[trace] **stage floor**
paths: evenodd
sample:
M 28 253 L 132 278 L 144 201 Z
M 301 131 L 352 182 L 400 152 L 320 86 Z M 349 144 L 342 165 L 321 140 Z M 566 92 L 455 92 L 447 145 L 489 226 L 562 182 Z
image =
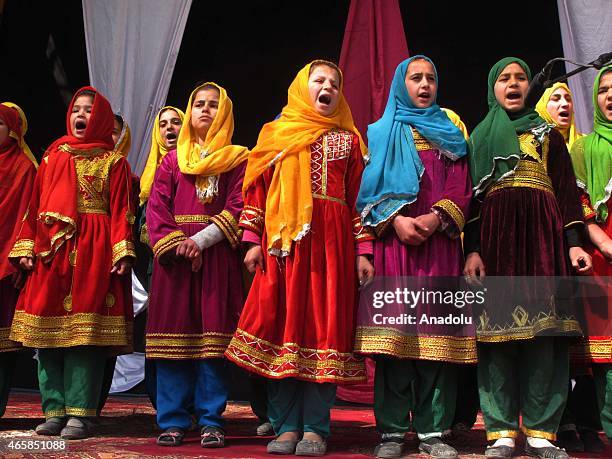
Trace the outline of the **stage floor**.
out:
M 57 437 L 47 437 L 35 436 L 33 428 L 42 421 L 39 393 L 12 392 L 10 397 L 5 415 L 0 420 L 0 456 L 7 459 L 36 458 L 69 458 L 76 457 L 96 459 L 133 458 L 179 458 L 183 457 L 216 458 L 270 458 L 275 456 L 266 455 L 266 444 L 272 437 L 255 437 L 256 419 L 246 403 L 230 403 L 226 412 L 227 424 L 227 447 L 215 450 L 200 448 L 198 431 L 191 432 L 181 447 L 158 447 L 154 440 L 159 431 L 155 422 L 155 412 L 145 397 L 110 396 L 96 428 L 95 437 L 84 440 L 66 442 L 64 451 L 53 451 L 45 448 L 53 448 Z M 372 457 L 373 449 L 379 438 L 376 432 L 373 414 L 369 407 L 335 407 L 332 412 L 332 435 L 330 439 L 327 458 L 351 459 Z M 480 421 L 461 443 L 453 443 L 460 453 L 460 458 L 484 458 L 483 453 L 486 442 L 482 424 Z M 405 458 L 428 458 L 417 453 L 418 442 L 415 435 L 408 435 L 406 443 Z M 599 456 L 591 454 L 578 454 L 571 457 L 582 458 L 612 458 L 612 447 L 608 446 L 608 450 Z M 55 443 L 56 448 L 62 444 Z

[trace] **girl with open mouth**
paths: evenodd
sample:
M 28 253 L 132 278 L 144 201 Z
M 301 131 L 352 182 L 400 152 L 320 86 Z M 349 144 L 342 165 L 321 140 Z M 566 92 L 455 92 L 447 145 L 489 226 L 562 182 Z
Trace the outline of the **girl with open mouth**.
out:
M 475 198 L 472 203 L 472 217 L 465 230 L 464 249 L 467 255 L 464 274 L 482 279 L 486 276 L 569 276 L 573 271 L 585 275 L 592 269 L 591 258 L 581 247 L 584 228 L 579 192 L 563 136 L 543 120 L 532 107 L 525 106 L 525 97 L 531 76 L 529 66 L 520 59 L 509 56 L 496 63 L 488 73 L 488 114 L 474 130 L 469 140 L 469 158 Z M 556 301 L 556 288 L 544 285 L 534 290 L 524 289 L 520 279 L 509 283 L 506 291 L 484 305 L 477 317 L 478 379 L 481 407 L 490 444 L 485 451 L 486 457 L 503 458 L 512 457 L 519 432 L 519 413 L 522 414 L 522 430 L 527 437 L 525 452 L 531 456 L 556 459 L 568 459 L 567 453 L 550 442 L 555 439 L 566 399 L 569 374 L 568 337 L 582 334 L 571 302 Z M 515 301 L 518 294 L 522 301 L 518 307 Z
M 562 134 L 565 140 L 568 149 L 569 151 L 575 141 L 584 136 L 576 127 L 574 119 L 574 105 L 571 91 L 566 83 L 559 82 L 546 89 L 536 105 L 536 111 L 547 123 L 554 124 L 556 129 Z
M 314 61 L 301 69 L 288 89 L 288 102 L 278 119 L 265 125 L 261 130 L 257 144 L 250 155 L 244 182 L 245 204 L 240 223 L 245 232 L 242 241 L 250 244 L 245 260 L 246 266 L 255 276 L 236 331 L 226 353 L 228 358 L 242 367 L 268 379 L 268 414 L 277 438 L 268 444 L 267 451 L 273 454 L 320 456 L 326 453 L 326 440 L 330 433 L 330 410 L 333 404 L 337 385 L 365 381 L 365 363 L 353 355 L 354 321 L 357 303 L 357 278 L 364 282 L 374 274 L 368 258 L 359 256 L 358 244 L 372 237 L 361 226 L 355 204 L 363 166 L 362 156 L 366 150 L 355 127 L 349 107 L 342 94 L 342 74 L 336 65 L 327 61 Z

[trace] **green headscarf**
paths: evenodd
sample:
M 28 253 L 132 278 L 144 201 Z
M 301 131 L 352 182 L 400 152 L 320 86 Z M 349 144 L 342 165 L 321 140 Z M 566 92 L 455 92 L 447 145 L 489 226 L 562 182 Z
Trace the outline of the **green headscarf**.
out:
M 489 111 L 483 121 L 476 126 L 468 142 L 470 170 L 474 187 L 474 196 L 477 197 L 486 190 L 489 185 L 495 182 L 505 175 L 513 172 L 521 156 L 522 156 L 517 135 L 525 132 L 534 127 L 546 123 L 532 107 L 526 107 L 519 112 L 513 113 L 506 112 L 496 99 L 494 92 L 495 83 L 505 67 L 512 63 L 518 63 L 523 69 L 531 81 L 531 72 L 528 66 L 523 60 L 513 57 L 507 57 L 497 62 L 489 72 L 488 81 L 488 92 L 487 96 Z
M 612 122 L 606 118 L 599 106 L 597 98 L 600 84 L 600 80 L 603 74 L 612 71 L 612 66 L 606 66 L 599 72 L 594 82 L 593 91 L 594 121 L 593 132 L 587 136 L 578 140 L 572 148 L 571 155 L 577 180 L 580 187 L 588 193 L 591 202 L 597 214 L 596 219 L 601 222 L 606 222 L 608 215 L 607 202 L 612 192 Z

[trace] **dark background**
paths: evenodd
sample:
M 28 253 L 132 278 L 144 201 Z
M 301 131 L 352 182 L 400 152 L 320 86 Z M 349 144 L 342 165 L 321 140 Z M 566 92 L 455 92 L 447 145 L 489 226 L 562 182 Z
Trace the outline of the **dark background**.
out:
M 194 0 L 186 27 L 167 100 L 168 104 L 183 108 L 197 82 L 212 80 L 224 85 L 234 102 L 236 126 L 234 142 L 252 147 L 263 124 L 276 116 L 285 104 L 287 88 L 299 69 L 313 58 L 324 58 L 338 62 L 350 0 L 330 0 L 320 3 L 300 1 L 254 0 L 250 2 Z M 439 75 L 438 103 L 458 112 L 471 130 L 486 113 L 486 82 L 489 69 L 499 58 L 512 55 L 525 59 L 535 74 L 550 58 L 563 56 L 556 0 L 532 1 L 527 7 L 472 9 L 464 2 L 423 2 L 399 0 L 410 54 L 427 54 L 436 64 Z M 0 24 L 0 101 L 10 100 L 20 105 L 26 112 L 30 126 L 27 140 L 35 154 L 40 157 L 46 146 L 65 132 L 66 97 L 80 87 L 89 83 L 81 0 L 50 2 L 31 0 L 6 0 Z M 53 75 L 55 56 L 60 59 L 66 78 L 66 87 L 59 88 Z M 55 52 L 46 56 L 50 34 L 55 44 Z

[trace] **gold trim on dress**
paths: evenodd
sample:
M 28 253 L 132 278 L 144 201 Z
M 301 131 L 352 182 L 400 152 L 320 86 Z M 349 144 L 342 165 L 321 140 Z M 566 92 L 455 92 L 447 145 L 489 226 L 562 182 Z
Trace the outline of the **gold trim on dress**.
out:
M 210 219 L 212 223 L 217 225 L 225 235 L 232 248 L 235 249 L 239 246 L 242 233 L 242 231 L 233 215 L 229 211 L 225 209 Z
M 70 407 L 66 406 L 65 411 L 67 416 L 88 417 L 93 417 L 97 416 L 97 408 L 88 408 Z
M 16 310 L 9 337 L 14 341 L 21 342 L 25 347 L 40 348 L 67 347 L 86 345 L 111 346 L 131 346 L 132 340 L 132 329 L 124 316 L 112 316 L 93 313 L 74 313 L 61 316 L 42 317 L 27 313 L 21 310 Z
M 535 430 L 530 429 L 522 425 L 521 429 L 525 435 L 531 437 L 535 438 L 539 438 L 553 441 L 556 440 L 556 433 L 547 432 L 543 431 Z
M 253 206 L 245 205 L 241 213 L 239 221 L 239 226 L 247 228 L 255 233 L 260 236 L 263 232 L 264 214 L 263 210 Z
M 552 183 L 542 163 L 537 161 L 532 161 L 521 159 L 514 170 L 514 173 L 505 178 L 502 178 L 489 188 L 487 192 L 487 196 L 498 190 L 506 188 L 520 187 L 537 189 L 554 194 Z
M 344 205 L 348 205 L 347 204 L 344 200 L 334 197 L 326 195 L 322 195 L 317 193 L 312 193 L 312 197 L 316 199 L 328 200 L 334 202 Z
M 10 327 L 0 328 L 0 352 L 9 352 L 22 349 L 21 344 L 13 341 L 9 339 L 10 331 Z
M 486 437 L 488 441 L 495 440 L 502 438 L 515 438 L 515 439 L 519 437 L 519 430 L 500 430 L 502 431 L 498 431 L 488 432 L 487 430 Z
M 65 409 L 58 409 L 54 410 L 49 410 L 44 412 L 45 417 L 46 421 L 53 417 L 65 417 L 66 413 Z
M 136 258 L 135 247 L 133 242 L 129 240 L 123 240 L 113 245 L 112 252 L 112 264 L 113 266 L 119 261 L 123 258 L 127 257 L 131 257 Z
M 260 374 L 276 378 L 294 376 L 310 380 L 324 382 L 357 382 L 366 380 L 365 366 L 363 360 L 352 353 L 343 353 L 333 349 L 325 350 L 302 348 L 296 343 L 285 343 L 280 346 L 258 338 L 238 328 L 229 345 L 225 355 L 235 362 Z
M 417 151 L 422 151 L 433 150 L 434 148 L 430 142 L 417 131 L 414 127 L 410 126 L 412 134 L 415 147 Z
M 77 258 L 77 249 L 74 249 L 69 252 L 69 257 L 68 255 L 69 262 L 72 267 L 76 266 Z
M 28 239 L 18 239 L 15 243 L 12 249 L 8 255 L 8 258 L 14 258 L 29 257 L 34 258 L 35 255 L 34 250 L 34 240 Z
M 66 311 L 71 312 L 73 308 L 72 295 L 70 294 L 66 296 L 63 301 L 63 307 Z
M 462 231 L 465 225 L 465 218 L 463 213 L 460 207 L 456 203 L 449 199 L 442 199 L 435 203 L 432 207 L 437 208 L 445 212 L 454 222 L 460 232 Z
M 158 240 L 156 244 L 153 247 L 154 257 L 158 258 L 159 257 L 178 245 L 181 242 L 187 239 L 186 235 L 180 230 L 169 232 L 166 236 L 165 236 Z
M 477 363 L 476 341 L 474 337 L 434 336 L 417 336 L 403 334 L 397 330 L 389 327 L 360 326 L 356 328 L 355 343 L 355 352 L 366 354 L 382 354 L 400 358 L 406 358 L 441 361 L 456 363 Z
M 211 217 L 207 215 L 189 215 L 185 214 L 183 215 L 174 215 L 174 219 L 177 224 L 194 223 L 210 223 Z
M 146 335 L 146 353 L 148 358 L 179 359 L 207 358 L 222 357 L 232 337 L 231 333 L 208 332 L 201 334 L 180 334 L 150 333 Z
M 108 293 L 105 298 L 105 305 L 110 308 L 114 306 L 116 302 L 115 296 L 112 293 Z
M 98 156 L 108 151 L 102 148 L 82 149 L 77 149 L 72 147 L 68 144 L 63 144 L 58 147 L 58 150 L 66 152 L 76 156 L 85 156 L 83 157 Z

